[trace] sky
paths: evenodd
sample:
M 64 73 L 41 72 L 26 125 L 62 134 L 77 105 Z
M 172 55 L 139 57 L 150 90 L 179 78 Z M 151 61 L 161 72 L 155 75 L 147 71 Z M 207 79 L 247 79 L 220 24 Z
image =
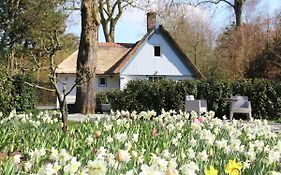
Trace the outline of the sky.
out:
M 131 43 L 135 43 L 145 34 L 146 30 L 146 12 L 142 10 L 138 9 L 129 9 L 124 12 L 122 16 L 118 22 L 116 27 L 115 40 L 116 42 Z M 234 16 L 230 9 L 224 8 L 226 6 L 221 6 L 215 9 L 204 9 L 206 10 L 200 9 L 196 9 L 191 12 L 186 13 L 194 13 L 188 15 L 195 15 L 200 16 L 206 18 L 207 13 L 208 19 L 206 20 L 210 20 L 214 27 L 214 32 L 218 33 L 222 31 L 229 23 L 229 22 L 234 20 Z M 281 10 L 281 0 L 261 0 L 261 2 L 257 8 L 258 13 L 267 16 L 273 16 L 277 9 Z M 80 19 L 80 15 L 79 11 L 74 11 L 70 16 L 67 21 L 67 26 L 66 33 L 72 33 L 76 35 L 76 36 L 80 36 L 81 28 Z M 99 33 L 99 42 L 105 42 L 104 37 L 102 32 L 102 28 L 100 26 Z M 202 15 L 197 12 L 202 11 Z M 247 10 L 243 12 L 246 12 L 243 14 L 247 14 Z M 248 12 L 252 10 L 248 9 Z

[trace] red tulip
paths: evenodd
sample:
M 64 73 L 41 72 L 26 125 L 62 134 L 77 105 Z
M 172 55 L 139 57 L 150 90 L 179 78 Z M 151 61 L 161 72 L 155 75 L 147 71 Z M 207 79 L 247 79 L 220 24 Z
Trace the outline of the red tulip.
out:
M 95 137 L 98 138 L 101 136 L 101 130 L 100 132 L 99 130 L 95 132 Z
M 153 128 L 151 134 L 152 132 L 152 136 L 156 136 L 157 134 L 157 129 Z

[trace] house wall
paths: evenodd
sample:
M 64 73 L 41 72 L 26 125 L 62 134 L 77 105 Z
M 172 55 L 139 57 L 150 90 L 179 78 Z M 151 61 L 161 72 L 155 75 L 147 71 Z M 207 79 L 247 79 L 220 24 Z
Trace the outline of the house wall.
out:
M 73 85 L 75 84 L 76 76 L 75 74 L 58 74 L 58 80 L 57 85 L 61 93 L 61 95 L 64 87 L 65 86 L 66 91 L 64 92 L 68 92 Z M 66 100 L 68 104 L 71 104 L 75 102 L 76 90 L 76 88 L 74 88 L 67 97 Z
M 119 76 L 108 76 L 98 75 L 96 80 L 96 84 L 97 92 L 108 90 L 115 89 L 119 89 L 120 87 L 120 80 Z M 108 86 L 104 87 L 99 86 L 98 79 L 100 77 L 106 77 L 107 79 L 107 85 Z
M 97 75 L 96 78 L 96 88 L 97 92 L 113 89 L 119 89 L 120 87 L 120 81 L 119 76 L 101 76 L 107 78 L 107 85 L 108 86 L 104 87 L 99 86 L 99 82 L 98 79 L 100 76 L 101 75 Z M 65 84 L 66 92 L 75 84 L 76 76 L 75 74 L 58 74 L 58 80 L 59 80 L 57 84 L 60 91 L 61 93 L 63 89 L 63 84 Z M 75 103 L 76 95 L 76 89 L 75 87 L 67 97 L 66 100 L 68 104 L 71 104 Z M 58 106 L 58 100 L 57 102 L 57 108 Z
M 121 71 L 121 76 L 132 75 L 157 75 L 178 76 L 182 76 L 191 77 L 188 79 L 194 79 L 195 76 L 190 71 L 183 62 L 181 56 L 177 53 L 176 49 L 172 46 L 170 44 L 165 38 L 159 29 L 154 32 L 142 46 L 138 51 Z M 154 57 L 154 46 L 161 46 L 161 57 Z
M 125 88 L 127 83 L 132 80 L 148 80 L 149 78 L 149 76 L 145 75 L 123 75 L 121 76 L 120 77 L 120 89 L 123 90 Z M 190 76 L 164 76 L 165 79 L 170 80 L 180 81 L 183 80 L 189 80 L 191 79 Z

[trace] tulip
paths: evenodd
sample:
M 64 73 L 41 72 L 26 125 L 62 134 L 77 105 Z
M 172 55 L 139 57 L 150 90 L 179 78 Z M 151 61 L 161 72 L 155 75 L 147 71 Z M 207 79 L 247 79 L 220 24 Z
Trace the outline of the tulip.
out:
M 156 136 L 157 134 L 157 129 L 153 128 L 151 132 L 152 134 L 152 136 Z
M 159 125 L 160 125 L 160 128 L 164 128 L 165 126 L 163 122 L 161 121 Z
M 203 123 L 204 119 L 201 115 L 198 119 L 199 124 L 200 123 Z
M 116 160 L 120 162 L 129 162 L 130 160 L 130 156 L 128 152 L 129 151 L 123 150 L 119 150 L 116 155 Z
M 95 132 L 95 137 L 98 138 L 101 136 L 101 130 L 100 132 L 99 130 Z

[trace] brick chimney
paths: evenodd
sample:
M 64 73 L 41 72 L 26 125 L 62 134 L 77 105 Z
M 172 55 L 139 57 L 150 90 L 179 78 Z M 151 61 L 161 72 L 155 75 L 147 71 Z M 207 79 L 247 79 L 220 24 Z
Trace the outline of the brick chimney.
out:
M 155 29 L 156 25 L 156 17 L 157 17 L 155 12 L 148 12 L 147 15 L 147 32 L 151 31 L 151 30 Z

